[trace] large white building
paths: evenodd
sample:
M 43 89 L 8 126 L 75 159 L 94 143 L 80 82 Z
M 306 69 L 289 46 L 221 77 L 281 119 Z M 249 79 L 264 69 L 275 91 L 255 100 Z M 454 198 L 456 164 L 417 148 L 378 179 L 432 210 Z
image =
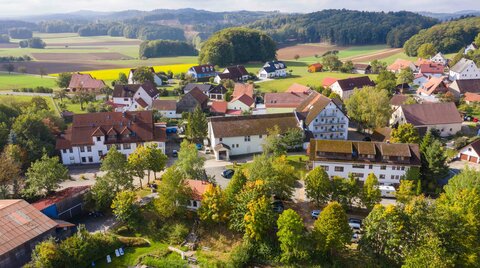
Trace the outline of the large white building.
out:
M 340 96 L 341 99 L 344 100 L 348 99 L 354 92 L 355 89 L 362 89 L 363 87 L 370 86 L 375 86 L 375 83 L 367 76 L 361 76 L 363 77 L 358 77 L 343 79 L 338 80 L 330 86 L 331 90 Z
M 310 159 L 314 167 L 322 167 L 331 178 L 335 176 L 346 178 L 351 175 L 357 178 L 361 181 L 365 180 L 371 172 L 377 177 L 381 185 L 397 185 L 411 167 L 420 167 L 421 163 L 420 158 L 419 148 L 417 144 L 395 144 L 376 142 L 366 142 L 330 140 L 311 140 L 309 149 Z
M 228 117 L 212 117 L 208 119 L 208 135 L 211 146 L 217 160 L 229 160 L 230 156 L 260 153 L 263 151 L 262 145 L 267 137 L 268 130 L 278 126 L 281 133 L 285 133 L 287 130 L 299 127 L 294 113 L 284 113 L 282 114 L 275 114 L 255 115 Z
M 312 138 L 319 139 L 325 139 L 346 140 L 348 136 L 348 130 L 349 120 L 343 111 L 340 101 L 335 101 L 316 92 L 312 92 L 297 108 L 295 113 L 300 123 L 306 132 L 310 132 Z
M 158 89 L 150 82 L 146 82 L 143 84 L 133 84 L 123 85 L 119 84 L 115 85 L 112 95 L 113 101 L 116 107 L 116 111 L 128 111 L 147 110 L 152 108 L 153 102 L 159 95 Z
M 452 67 L 449 72 L 449 80 L 453 81 L 458 80 L 476 79 L 480 79 L 480 70 L 476 65 L 474 61 L 463 58 L 460 61 Z
M 261 79 L 271 79 L 281 77 L 286 77 L 287 75 L 287 67 L 285 63 L 281 61 L 269 61 L 271 62 L 266 62 L 262 68 L 260 70 L 258 74 L 258 78 Z
M 65 133 L 58 138 L 56 144 L 56 149 L 60 151 L 63 164 L 67 165 L 100 163 L 102 158 L 106 155 L 110 148 L 114 146 L 123 154 L 127 156 L 134 152 L 137 147 L 147 144 L 156 144 L 165 154 L 166 129 L 164 125 L 155 125 L 152 111 L 142 111 L 140 112 L 112 112 L 81 114 L 74 115 L 72 125 L 68 127 Z

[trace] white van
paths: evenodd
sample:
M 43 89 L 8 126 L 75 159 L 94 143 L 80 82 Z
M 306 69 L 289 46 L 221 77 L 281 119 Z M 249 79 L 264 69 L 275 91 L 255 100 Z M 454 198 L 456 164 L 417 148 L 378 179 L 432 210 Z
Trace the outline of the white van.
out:
M 381 185 L 380 187 L 379 185 L 380 192 L 381 190 L 381 195 L 382 197 L 395 198 L 396 194 L 396 191 L 394 187 L 392 186 L 387 186 Z

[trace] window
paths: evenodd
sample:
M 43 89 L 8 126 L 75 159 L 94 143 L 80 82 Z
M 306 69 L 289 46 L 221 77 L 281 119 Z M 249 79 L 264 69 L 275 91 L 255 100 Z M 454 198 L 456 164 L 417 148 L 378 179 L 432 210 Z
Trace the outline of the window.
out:
M 193 208 L 194 207 L 197 207 L 198 205 L 197 201 L 194 200 L 192 203 Z
M 344 171 L 344 167 L 339 166 L 335 166 L 334 170 L 337 172 L 343 172 Z
M 365 167 L 365 165 L 357 164 L 353 164 L 353 168 L 362 169 L 366 168 Z
M 96 137 L 97 142 L 98 141 L 101 141 L 101 137 Z
M 251 140 L 250 136 L 245 136 L 244 139 L 245 142 L 250 142 Z
M 93 157 L 91 156 L 88 157 L 88 162 L 92 163 L 93 161 Z
M 380 169 L 382 170 L 386 170 L 386 166 L 381 166 Z
M 62 150 L 63 153 L 67 153 L 67 150 L 65 149 Z
M 91 152 L 92 150 L 91 146 L 87 146 L 87 152 Z
M 83 164 L 84 163 L 86 162 L 86 157 L 82 157 L 81 159 Z
M 128 101 L 129 99 L 128 98 L 124 98 L 124 101 Z
M 101 157 L 103 156 L 103 151 L 99 150 L 101 151 L 98 151 L 98 156 Z
M 262 139 L 263 137 L 263 135 L 259 135 L 259 138 Z
M 107 146 L 107 150 L 111 150 L 110 149 L 112 145 L 107 145 L 106 148 Z
M 403 167 L 402 165 L 401 170 L 404 171 L 405 169 L 404 165 Z
M 362 173 L 352 173 L 352 176 L 355 178 L 363 178 L 364 176 L 364 174 Z
M 330 170 L 329 169 L 329 166 L 322 165 L 319 167 L 321 167 L 326 171 Z
M 74 161 L 74 157 L 72 156 L 70 156 L 69 160 L 70 158 L 70 162 L 73 162 Z
M 385 175 L 384 174 L 380 174 L 379 177 L 379 179 L 385 179 Z
M 73 153 L 73 149 L 71 147 L 69 150 L 69 153 Z
M 223 140 L 223 138 L 219 138 L 219 141 L 222 142 Z
M 85 147 L 83 146 L 81 146 L 80 149 L 81 152 L 85 152 Z
M 123 148 L 124 150 L 129 149 L 131 149 L 131 144 L 129 143 L 125 143 L 124 145 L 123 143 Z
M 373 169 L 373 165 L 369 165 L 369 169 Z

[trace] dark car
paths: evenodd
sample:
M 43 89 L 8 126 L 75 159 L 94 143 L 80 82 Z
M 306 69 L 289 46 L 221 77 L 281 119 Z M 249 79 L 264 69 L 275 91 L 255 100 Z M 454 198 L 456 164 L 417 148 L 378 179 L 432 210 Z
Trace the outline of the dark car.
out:
M 357 218 L 349 218 L 348 222 L 351 223 L 355 223 L 361 225 L 362 225 L 362 220 Z
M 233 169 L 228 169 L 222 172 L 222 177 L 227 178 L 225 179 L 229 179 L 233 177 L 234 173 L 235 173 Z
M 279 200 L 275 200 L 272 204 L 273 206 L 273 210 L 278 213 L 282 213 L 284 211 L 284 207 L 283 202 Z
M 172 156 L 174 157 L 178 157 L 178 153 L 177 150 L 173 150 L 172 152 Z
M 321 210 L 313 210 L 311 213 L 311 215 L 312 219 L 316 220 L 316 218 L 317 220 L 321 212 Z

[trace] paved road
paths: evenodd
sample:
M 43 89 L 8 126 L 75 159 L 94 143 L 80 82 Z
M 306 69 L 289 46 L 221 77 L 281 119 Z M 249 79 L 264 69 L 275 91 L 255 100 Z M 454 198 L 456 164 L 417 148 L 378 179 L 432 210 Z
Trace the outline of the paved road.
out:
M 40 93 L 26 92 L 22 92 L 4 91 L 0 91 L 0 95 L 6 95 L 23 96 L 34 96 L 49 97 L 53 97 L 53 93 Z

